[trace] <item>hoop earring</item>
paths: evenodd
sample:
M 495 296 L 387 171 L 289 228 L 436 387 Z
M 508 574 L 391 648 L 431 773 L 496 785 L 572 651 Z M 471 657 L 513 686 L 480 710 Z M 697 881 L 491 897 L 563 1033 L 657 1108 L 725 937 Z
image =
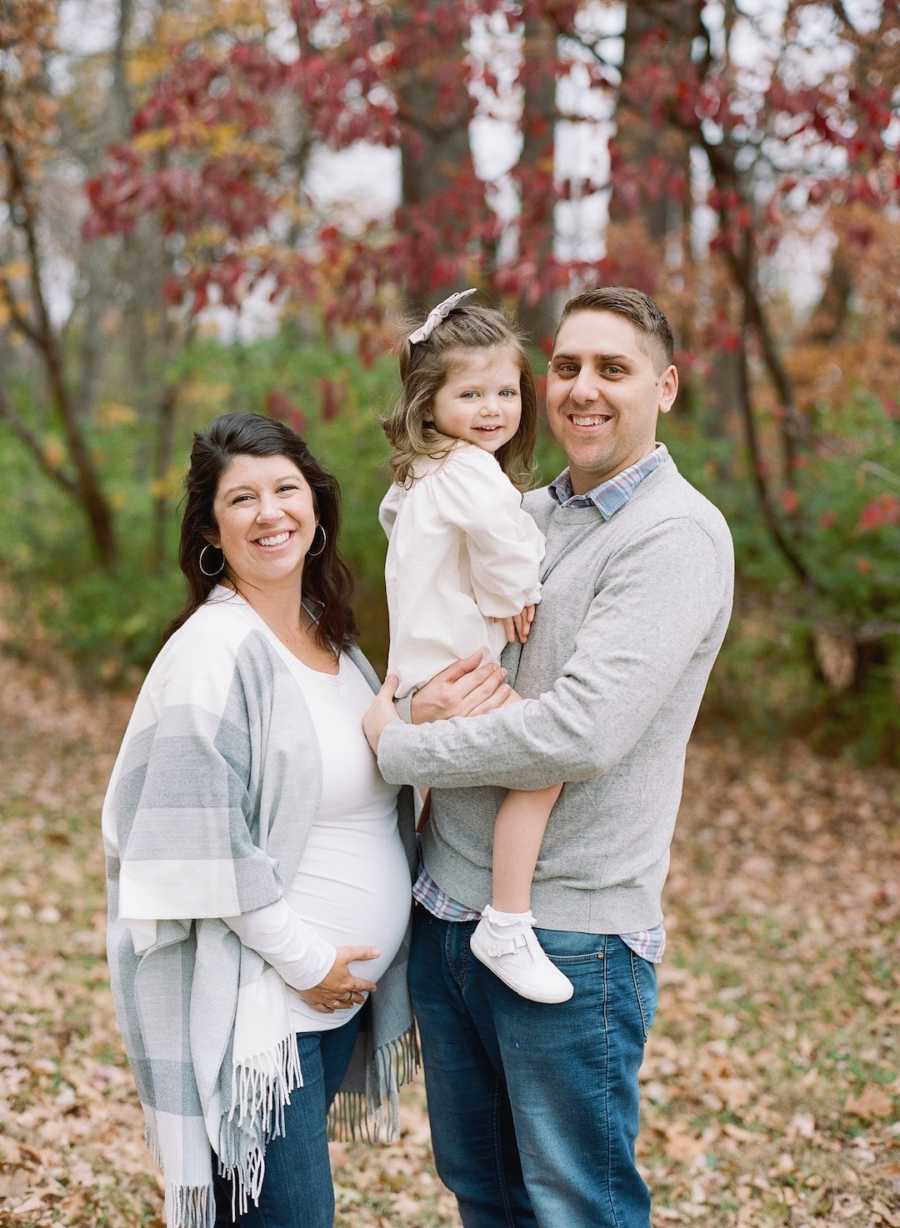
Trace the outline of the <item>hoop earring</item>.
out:
M 316 527 L 316 532 L 322 531 L 322 545 L 317 551 L 313 552 L 309 550 L 307 552 L 307 557 L 317 558 L 323 553 L 327 543 L 327 539 L 326 532 L 320 522 L 317 522 Z M 313 540 L 315 540 L 315 532 L 314 534 Z
M 220 574 L 224 570 L 225 564 L 225 559 L 223 554 L 221 565 L 216 571 L 207 571 L 203 565 L 203 560 L 206 549 L 214 548 L 211 543 L 207 543 L 201 550 L 198 561 L 199 568 L 202 574 L 208 578 L 212 578 Z

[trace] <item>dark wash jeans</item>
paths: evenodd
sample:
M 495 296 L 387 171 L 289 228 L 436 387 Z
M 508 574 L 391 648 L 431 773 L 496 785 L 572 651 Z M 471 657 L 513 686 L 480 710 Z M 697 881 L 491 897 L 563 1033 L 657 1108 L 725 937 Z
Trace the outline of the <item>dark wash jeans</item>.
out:
M 247 1213 L 231 1220 L 232 1193 L 231 1182 L 217 1175 L 213 1157 L 216 1202 L 216 1228 L 230 1228 L 234 1223 L 240 1228 L 333 1228 L 335 1205 L 326 1133 L 327 1112 L 339 1088 L 347 1069 L 361 1020 L 361 1011 L 339 1028 L 321 1032 L 297 1034 L 303 1085 L 294 1090 L 285 1109 L 285 1133 L 267 1145 L 265 1156 L 265 1173 L 258 1207 L 250 1201 Z
M 516 995 L 475 959 L 468 946 L 475 923 L 441 921 L 416 905 L 410 965 L 410 988 L 421 1037 L 432 1139 L 439 1175 L 457 1197 L 463 1228 L 650 1228 L 650 1196 L 635 1166 L 634 1149 L 639 1123 L 638 1073 L 656 1004 L 656 975 L 654 966 L 633 953 L 618 937 L 541 929 L 535 931 L 545 951 L 573 982 L 576 991 L 569 1002 L 557 1005 L 536 1004 Z

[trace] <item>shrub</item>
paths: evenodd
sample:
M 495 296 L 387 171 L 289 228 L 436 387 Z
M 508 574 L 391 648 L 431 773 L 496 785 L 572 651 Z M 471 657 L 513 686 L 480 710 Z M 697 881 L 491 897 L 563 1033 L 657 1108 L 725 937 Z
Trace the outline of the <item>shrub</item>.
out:
M 796 491 L 783 510 L 786 526 L 816 581 L 815 591 L 799 586 L 765 529 L 742 455 L 731 439 L 712 437 L 697 418 L 670 416 L 660 426 L 683 474 L 721 508 L 734 534 L 737 566 L 736 614 L 704 702 L 703 716 L 763 740 L 798 733 L 827 748 L 851 749 L 869 760 L 896 754 L 900 733 L 897 698 L 898 636 L 885 631 L 900 624 L 898 481 L 900 454 L 896 424 L 876 401 L 862 394 L 841 412 L 821 408 L 812 423 L 816 444 L 797 473 Z M 24 646 L 39 623 L 91 677 L 132 683 L 154 656 L 163 629 L 182 602 L 183 582 L 176 566 L 177 507 L 169 515 L 167 556 L 159 567 L 150 567 L 152 495 L 146 467 L 152 451 L 152 424 L 118 406 L 98 414 L 90 436 L 118 516 L 121 556 L 115 575 L 102 572 L 90 557 L 81 520 L 65 498 L 36 472 L 12 439 L 0 445 L 0 512 L 7 527 L 0 545 L 0 562 L 16 593 L 6 612 L 15 635 Z M 192 435 L 220 411 L 242 409 L 279 415 L 300 430 L 319 459 L 340 478 L 344 499 L 343 551 L 356 579 L 356 603 L 364 652 L 383 670 L 388 640 L 383 585 L 385 542 L 377 525 L 377 506 L 390 480 L 388 449 L 378 420 L 396 394 L 396 366 L 389 356 L 365 367 L 355 353 L 301 339 L 288 325 L 276 337 L 237 347 L 201 340 L 183 354 L 174 373 L 183 381 L 173 473 L 178 486 Z M 545 430 L 539 433 L 537 474 L 544 482 L 560 470 L 565 460 Z

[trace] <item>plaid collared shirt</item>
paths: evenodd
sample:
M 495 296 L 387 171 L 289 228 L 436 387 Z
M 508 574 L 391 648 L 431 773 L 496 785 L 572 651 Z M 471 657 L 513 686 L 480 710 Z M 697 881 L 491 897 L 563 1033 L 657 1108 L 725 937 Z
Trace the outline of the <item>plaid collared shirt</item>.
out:
M 658 444 L 652 452 L 615 476 L 586 493 L 578 495 L 573 493 L 569 469 L 565 470 L 555 478 L 548 488 L 555 500 L 563 507 L 583 507 L 594 505 L 606 522 L 627 503 L 641 482 L 654 471 L 669 455 L 664 444 Z
M 654 451 L 614 477 L 581 495 L 574 495 L 568 469 L 562 472 L 549 486 L 549 492 L 562 507 L 580 507 L 594 505 L 604 520 L 608 520 L 627 503 L 642 480 L 651 474 L 668 455 L 665 445 L 659 444 Z M 439 887 L 420 861 L 419 873 L 413 888 L 414 898 L 433 915 L 439 919 L 454 922 L 477 921 L 481 914 L 455 900 Z M 623 942 L 638 955 L 652 963 L 661 963 L 666 943 L 666 932 L 664 922 L 650 929 L 620 935 Z

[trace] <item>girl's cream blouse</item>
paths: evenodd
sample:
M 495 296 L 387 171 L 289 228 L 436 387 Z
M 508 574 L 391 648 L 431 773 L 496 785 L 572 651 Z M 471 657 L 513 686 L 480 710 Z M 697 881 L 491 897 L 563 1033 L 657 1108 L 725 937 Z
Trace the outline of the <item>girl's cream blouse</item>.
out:
M 521 505 L 521 496 L 491 454 L 472 444 L 460 442 L 442 459 L 422 458 L 415 463 L 411 486 L 392 485 L 379 508 L 379 520 L 389 539 L 385 573 L 390 626 L 389 672 L 399 676 L 398 699 L 405 696 L 455 660 L 483 649 L 495 661 L 507 641 L 501 624 L 487 620 L 512 616 L 540 599 L 539 567 L 544 553 L 544 537 Z

